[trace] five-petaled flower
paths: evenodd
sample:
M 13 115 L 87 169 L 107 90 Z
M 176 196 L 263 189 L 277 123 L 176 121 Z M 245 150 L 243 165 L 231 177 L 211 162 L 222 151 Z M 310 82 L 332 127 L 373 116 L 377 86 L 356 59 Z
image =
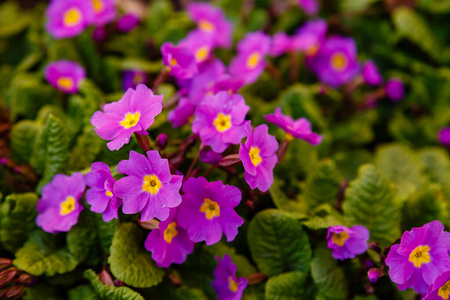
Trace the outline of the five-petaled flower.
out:
M 81 81 L 85 79 L 86 75 L 85 69 L 77 63 L 73 61 L 64 60 L 60 60 L 55 62 L 50 63 L 46 66 L 44 75 L 46 79 L 51 85 L 60 90 L 66 93 L 72 94 L 78 92 Z
M 236 265 L 232 261 L 230 257 L 226 253 L 221 261 L 219 256 L 215 256 L 218 264 L 214 271 L 214 275 L 215 279 L 212 283 L 212 285 L 217 294 L 217 300 L 237 300 L 241 299 L 243 292 L 247 285 L 247 279 L 243 278 L 236 278 Z
M 357 255 L 361 254 L 367 251 L 368 247 L 367 242 L 369 238 L 369 231 L 365 227 L 360 225 L 356 225 L 350 228 L 340 225 L 329 227 L 327 234 L 327 244 L 328 248 L 332 250 L 332 256 L 336 259 L 343 260 L 349 258 L 353 258 Z
M 422 298 L 422 300 L 443 300 L 441 299 L 448 300 L 450 297 L 450 270 L 446 271 L 441 274 L 435 279 L 434 283 L 429 286 L 428 291 L 425 297 Z

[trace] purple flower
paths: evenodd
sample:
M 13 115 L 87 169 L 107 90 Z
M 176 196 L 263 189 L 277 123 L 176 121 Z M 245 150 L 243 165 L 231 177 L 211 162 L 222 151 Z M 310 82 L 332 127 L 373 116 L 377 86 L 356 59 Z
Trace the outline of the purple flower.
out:
M 163 63 L 167 66 L 167 70 L 169 70 L 169 74 L 179 79 L 187 79 L 191 78 L 198 73 L 197 65 L 194 54 L 189 48 L 180 46 L 173 46 L 173 43 L 166 42 L 161 46 L 161 50 L 163 58 Z
M 284 32 L 277 32 L 272 38 L 272 42 L 270 51 L 270 55 L 273 56 L 278 56 L 283 54 L 287 52 L 295 50 L 293 46 L 293 39 Z
M 238 228 L 243 224 L 242 218 L 235 212 L 234 208 L 240 203 L 242 195 L 239 189 L 233 186 L 225 185 L 220 181 L 216 181 L 210 183 L 203 177 L 196 178 L 190 177 L 183 185 L 183 193 L 182 198 L 183 200 L 178 213 L 178 221 L 181 227 L 187 230 L 190 241 L 197 242 L 205 241 L 208 246 L 218 242 L 221 238 L 223 232 L 226 236 L 228 241 L 233 241 L 238 232 Z
M 46 11 L 47 22 L 45 26 L 47 31 L 56 39 L 69 38 L 76 36 L 82 32 L 87 26 L 93 23 L 94 19 L 94 13 L 90 1 L 68 0 L 52 0 Z
M 188 123 L 191 119 L 194 114 L 194 113 L 196 106 L 195 104 L 191 102 L 189 98 L 182 97 L 178 102 L 178 103 L 177 107 L 176 107 L 168 113 L 168 119 L 172 124 L 174 128 L 182 126 Z
M 191 102 L 197 105 L 201 102 L 206 95 L 213 95 L 217 92 L 214 91 L 217 81 L 223 77 L 225 70 L 225 66 L 219 59 L 215 59 L 210 62 L 207 62 L 199 68 L 199 73 L 192 78 L 189 88 L 189 97 Z
M 66 60 L 60 60 L 55 62 L 49 63 L 46 67 L 44 73 L 45 78 L 51 85 L 60 90 L 66 93 L 72 94 L 78 92 L 81 81 L 85 79 L 86 75 L 85 69 L 75 62 Z
M 244 120 L 249 108 L 245 103 L 244 98 L 238 94 L 231 95 L 227 92 L 222 91 L 213 96 L 206 96 L 204 101 L 198 106 L 195 112 L 195 118 L 192 124 L 192 131 L 199 136 L 204 144 L 211 147 L 214 152 L 221 153 L 231 144 L 239 144 L 244 136 L 245 138 Z
M 117 11 L 115 7 L 115 0 L 90 0 L 94 13 L 94 23 L 99 26 L 102 26 L 113 21 L 116 17 Z
M 147 82 L 148 76 L 146 72 L 139 70 L 127 70 L 123 72 L 123 79 L 122 86 L 123 90 L 127 90 L 130 88 L 134 89 L 136 88 L 138 84 L 144 84 Z
M 377 282 L 380 277 L 384 275 L 382 269 L 373 267 L 369 270 L 367 274 L 368 274 L 368 278 L 370 282 L 375 283 Z
M 256 187 L 263 192 L 268 191 L 274 180 L 273 177 L 273 169 L 278 161 L 276 153 L 275 153 L 278 148 L 278 144 L 274 136 L 268 135 L 268 126 L 264 124 L 257 126 L 252 133 L 252 127 L 249 120 L 245 126 L 247 135 L 247 139 L 245 143 L 240 145 L 239 156 L 244 166 L 245 172 L 245 179 L 251 188 L 255 189 Z
M 194 56 L 195 60 L 198 65 L 208 60 L 211 56 L 211 54 L 214 49 L 214 42 L 211 35 L 205 33 L 201 31 L 196 30 L 189 33 L 187 37 L 180 42 L 178 46 L 182 48 L 187 48 Z
M 92 37 L 95 42 L 99 42 L 103 41 L 106 37 L 107 36 L 107 32 L 104 26 L 100 26 L 95 28 L 92 34 Z
M 106 223 L 112 219 L 118 219 L 118 209 L 122 202 L 113 192 L 113 188 L 115 181 L 111 174 L 109 166 L 102 162 L 96 162 L 91 165 L 91 172 L 87 173 L 84 178 L 85 184 L 91 188 L 86 193 L 86 199 L 88 204 L 91 205 L 91 211 L 98 213 L 103 213 L 102 218 Z
M 214 271 L 214 275 L 215 279 L 212 283 L 212 285 L 217 294 L 217 300 L 237 300 L 241 299 L 243 292 L 247 285 L 247 279 L 243 278 L 236 278 L 236 265 L 232 261 L 230 257 L 226 253 L 221 261 L 219 256 L 215 256 L 218 264 Z
M 287 133 L 286 138 L 291 140 L 295 137 L 296 138 L 302 139 L 313 145 L 319 145 L 323 137 L 318 135 L 317 133 L 312 132 L 311 127 L 311 123 L 305 118 L 301 118 L 294 121 L 291 116 L 283 115 L 280 107 L 276 107 L 275 113 L 264 116 L 267 122 L 274 124 L 282 129 Z
M 410 288 L 419 293 L 426 293 L 429 285 L 433 284 L 438 276 L 444 272 L 450 269 L 450 259 L 448 253 L 450 249 L 450 233 L 444 231 L 444 227 L 439 221 L 435 220 L 422 226 L 403 233 L 400 244 L 393 245 L 385 261 L 389 269 L 389 275 L 392 281 L 397 283 L 399 289 L 404 290 Z
M 213 151 L 209 149 L 203 149 L 200 154 L 200 160 L 205 163 L 212 164 L 210 165 L 215 165 L 222 161 L 222 155 Z
M 374 86 L 379 85 L 383 82 L 383 78 L 379 72 L 378 69 L 376 65 L 372 60 L 369 60 L 364 63 L 362 70 L 362 74 L 364 81 L 366 84 Z
M 115 183 L 113 191 L 115 195 L 123 199 L 123 211 L 126 215 L 141 212 L 141 221 L 147 221 L 156 217 L 162 221 L 168 218 L 170 209 L 178 206 L 181 202 L 181 197 L 179 192 L 182 182 L 182 176 L 171 174 L 167 158 L 162 160 L 157 150 L 151 150 L 146 153 L 147 157 L 134 151 L 130 151 L 129 160 L 123 160 L 118 164 L 117 169 L 119 173 L 129 175 L 120 179 Z
M 152 230 L 145 241 L 145 247 L 147 250 L 152 252 L 152 257 L 159 267 L 168 268 L 172 263 L 181 264 L 186 260 L 187 255 L 193 252 L 194 246 L 195 243 L 189 240 L 186 230 L 180 227 L 176 219 L 178 209 L 174 208 L 170 210 L 169 216 L 166 220 L 159 223 L 159 228 Z
M 450 296 L 450 271 L 446 271 L 441 274 L 435 279 L 434 283 L 429 286 L 427 295 L 423 298 L 421 299 L 424 300 L 441 300 L 443 299 L 448 300 Z
M 403 99 L 404 95 L 404 86 L 402 80 L 398 78 L 392 78 L 387 81 L 385 88 L 386 94 L 391 100 L 395 101 L 399 101 Z
M 222 10 L 207 3 L 201 3 L 191 2 L 188 6 L 188 12 L 191 17 L 197 24 L 200 31 L 211 36 L 216 46 L 223 47 L 227 48 L 231 46 L 232 38 L 232 24 L 226 19 Z
M 317 0 L 298 0 L 298 3 L 301 8 L 309 15 L 312 15 L 317 14 L 317 13 L 319 9 L 319 4 Z
M 85 185 L 83 180 L 83 176 L 79 171 L 69 176 L 61 174 L 55 175 L 51 182 L 44 186 L 42 192 L 42 198 L 38 201 L 37 206 L 38 215 L 35 223 L 45 231 L 51 233 L 65 232 L 69 231 L 71 227 L 77 223 L 79 214 L 83 210 L 83 206 L 78 202 L 85 190 Z
M 264 70 L 266 65 L 265 56 L 269 53 L 271 45 L 271 38 L 261 31 L 257 32 L 248 33 L 243 40 L 240 41 L 237 46 L 238 55 L 234 58 L 232 60 L 229 67 L 229 71 L 232 76 L 244 80 L 247 84 L 255 82 Z
M 153 92 L 143 84 L 139 84 L 135 90 L 128 89 L 121 100 L 104 105 L 104 112 L 99 111 L 95 112 L 90 121 L 98 135 L 105 140 L 113 140 L 106 144 L 111 151 L 120 149 L 124 144 L 129 142 L 131 135 L 135 132 L 141 135 L 148 135 L 147 128 L 151 126 L 154 121 L 154 117 L 160 113 L 162 109 L 162 95 L 153 95 Z
M 450 127 L 445 127 L 441 129 L 438 134 L 438 141 L 443 145 L 447 147 L 450 146 Z
M 367 251 L 368 247 L 367 242 L 369 238 L 369 231 L 365 227 L 360 225 L 356 225 L 350 228 L 340 225 L 329 227 L 327 234 L 327 245 L 330 250 L 332 250 L 332 256 L 336 259 L 343 260 L 349 258 L 353 258 L 357 255 L 361 254 Z
M 135 15 L 131 13 L 127 13 L 119 19 L 116 26 L 117 26 L 118 30 L 127 33 L 129 32 L 139 25 L 140 21 L 140 19 Z
M 326 21 L 322 19 L 318 19 L 305 22 L 297 31 L 293 37 L 293 48 L 300 51 L 304 52 L 307 58 L 310 58 L 316 55 L 319 51 L 322 45 L 325 41 L 326 35 L 328 29 L 328 25 Z

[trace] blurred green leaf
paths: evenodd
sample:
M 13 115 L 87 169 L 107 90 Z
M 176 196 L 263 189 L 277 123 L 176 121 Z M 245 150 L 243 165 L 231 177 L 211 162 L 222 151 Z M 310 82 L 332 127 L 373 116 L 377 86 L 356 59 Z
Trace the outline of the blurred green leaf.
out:
M 0 38 L 4 38 L 18 33 L 26 28 L 30 22 L 30 17 L 27 11 L 21 10 L 17 2 L 13 1 L 9 1 L 1 4 L 0 7 Z
M 305 287 L 307 276 L 309 274 L 302 272 L 288 272 L 290 273 L 285 273 L 272 277 L 267 281 L 266 285 L 265 300 L 292 300 L 301 299 L 306 296 L 306 285 Z
M 77 300 L 81 299 L 86 300 L 98 300 L 99 298 L 95 292 L 89 286 L 85 285 L 81 285 L 69 291 L 68 298 L 70 300 Z
M 37 122 L 29 120 L 24 120 L 14 124 L 11 130 L 11 158 L 19 164 L 28 163 L 32 154 L 33 148 L 31 147 L 35 142 L 37 137 L 42 129 L 42 125 Z
M 93 163 L 98 155 L 102 149 L 102 147 L 106 141 L 99 137 L 97 133 L 93 129 L 92 125 L 87 125 L 83 128 L 83 132 L 78 137 L 75 145 L 72 149 L 70 156 L 68 169 L 73 170 L 78 170 L 82 169 L 87 168 Z

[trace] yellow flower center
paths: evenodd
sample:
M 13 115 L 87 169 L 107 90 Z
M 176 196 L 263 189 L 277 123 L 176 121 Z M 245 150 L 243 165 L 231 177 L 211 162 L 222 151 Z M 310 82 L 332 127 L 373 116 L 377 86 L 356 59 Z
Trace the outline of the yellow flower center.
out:
M 170 66 L 175 66 L 177 64 L 177 60 L 174 58 L 173 57 L 170 61 Z
M 102 11 L 104 7 L 103 2 L 104 1 L 98 0 L 92 0 L 93 6 L 96 13 L 98 13 Z
M 131 113 L 127 113 L 124 120 L 123 119 L 120 123 L 124 128 L 128 129 L 136 125 L 139 121 L 140 117 L 140 113 L 138 112 L 137 112 L 133 114 Z
M 429 252 L 430 251 L 430 247 L 426 245 L 420 245 L 413 250 L 409 256 L 409 261 L 413 263 L 415 267 L 419 268 L 423 264 L 429 263 L 431 260 Z
M 200 208 L 200 212 L 204 212 L 206 216 L 207 219 L 209 220 L 215 217 L 215 216 L 219 217 L 220 215 L 220 208 L 217 202 L 210 200 L 212 199 L 206 198 L 205 198 L 203 203 Z
M 164 240 L 168 243 L 170 244 L 172 241 L 172 239 L 178 235 L 178 231 L 176 229 L 176 222 L 171 222 L 164 231 L 163 236 L 164 234 Z
M 200 20 L 198 25 L 201 30 L 203 31 L 210 32 L 214 30 L 215 28 L 215 27 L 211 22 L 204 20 Z
M 289 142 L 293 140 L 294 138 L 294 136 L 292 134 L 288 133 L 286 133 L 285 139 Z
M 204 46 L 202 47 L 201 47 L 196 51 L 195 56 L 196 62 L 200 63 L 201 62 L 205 61 L 209 54 L 210 50 L 208 46 Z
M 63 18 L 63 22 L 66 27 L 72 27 L 77 25 L 81 22 L 82 18 L 82 15 L 79 9 L 74 7 L 72 7 L 66 11 Z
M 75 200 L 72 196 L 68 196 L 60 205 L 60 213 L 61 215 L 65 215 L 71 213 L 75 208 Z
M 261 59 L 261 56 L 259 52 L 254 52 L 248 57 L 247 62 L 247 68 L 250 69 L 254 69 L 257 65 Z
M 148 175 L 144 176 L 144 180 L 142 188 L 143 191 L 148 192 L 153 195 L 157 193 L 161 187 L 162 185 L 161 181 L 159 179 L 156 175 L 152 174 L 154 175 Z
M 221 113 L 219 113 L 216 118 L 213 122 L 213 124 L 219 132 L 223 132 L 227 130 L 231 127 L 231 119 L 230 115 L 225 115 Z
M 313 56 L 318 52 L 320 45 L 321 44 L 317 43 L 313 45 L 306 50 L 305 53 L 308 56 Z
M 111 191 L 107 191 L 106 190 L 105 195 L 109 197 L 113 196 L 113 193 Z
M 253 147 L 253 145 L 250 149 L 249 154 L 250 157 L 252 162 L 255 167 L 260 163 L 262 162 L 262 159 L 259 154 L 260 153 L 260 149 L 257 147 Z
M 333 54 L 331 58 L 331 62 L 332 68 L 336 71 L 342 71 L 347 66 L 348 62 L 346 57 L 343 52 L 338 52 L 334 54 Z
M 349 237 L 348 233 L 344 231 L 343 231 L 339 233 L 333 233 L 332 235 L 332 239 L 333 243 L 339 246 L 343 246 L 345 243 L 345 242 Z
M 239 282 L 234 281 L 232 277 L 230 276 L 228 277 L 229 283 L 229 289 L 234 293 L 238 290 Z
M 57 81 L 57 86 L 61 89 L 65 90 L 69 90 L 73 88 L 74 84 L 73 80 L 71 78 L 67 77 L 59 77 Z
M 449 280 L 440 288 L 439 288 L 438 292 L 438 296 L 439 296 L 443 299 L 448 300 L 450 295 L 450 280 Z

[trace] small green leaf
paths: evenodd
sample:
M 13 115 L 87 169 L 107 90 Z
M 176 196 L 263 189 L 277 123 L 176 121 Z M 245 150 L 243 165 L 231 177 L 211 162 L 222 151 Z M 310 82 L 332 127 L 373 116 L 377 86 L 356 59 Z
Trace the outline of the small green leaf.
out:
M 432 148 L 431 147 L 423 149 L 419 152 L 419 157 L 423 164 L 425 173 L 428 175 L 431 181 L 436 183 L 443 184 L 448 184 L 450 180 L 450 162 L 447 151 L 441 148 L 436 147 Z
M 307 290 L 306 286 L 305 286 L 308 274 L 303 272 L 288 272 L 290 273 L 285 273 L 272 277 L 267 281 L 266 285 L 265 300 L 294 300 L 301 299 L 307 296 Z
M 326 229 L 332 226 L 344 224 L 343 220 L 342 215 L 338 212 L 331 206 L 328 204 L 323 204 L 315 209 L 312 213 L 313 213 L 311 217 L 307 220 L 302 222 L 303 225 L 313 230 Z
M 18 3 L 14 2 L 6 2 L 0 5 L 0 37 L 3 38 L 16 34 L 25 29 L 29 24 L 31 20 L 29 13 L 25 10 L 21 10 Z
M 81 285 L 69 291 L 68 299 L 71 300 L 79 300 L 81 299 L 86 300 L 98 300 L 99 298 L 96 293 L 92 290 L 92 288 L 86 285 Z
M 91 163 L 93 162 L 100 152 L 105 142 L 104 140 L 100 138 L 91 125 L 86 125 L 84 128 L 82 133 L 78 137 L 75 145 L 72 149 L 70 156 L 69 165 L 69 170 L 78 170 L 90 167 Z
M 29 120 L 24 120 L 14 124 L 11 131 L 11 153 L 12 159 L 19 164 L 28 163 L 30 159 L 33 149 L 33 148 L 29 146 L 35 143 L 37 137 L 42 129 L 42 125 L 37 122 Z

